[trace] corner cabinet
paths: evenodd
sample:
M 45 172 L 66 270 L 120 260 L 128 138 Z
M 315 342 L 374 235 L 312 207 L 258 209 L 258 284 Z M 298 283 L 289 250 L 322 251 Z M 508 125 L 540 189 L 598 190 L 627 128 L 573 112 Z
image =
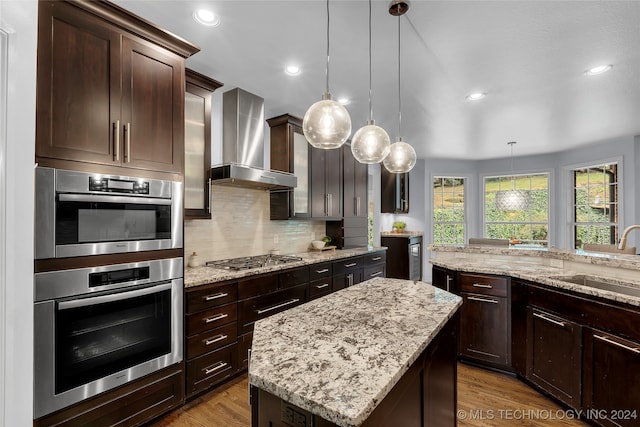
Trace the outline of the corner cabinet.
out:
M 381 166 L 381 213 L 409 213 L 409 173 L 391 173 L 383 166 Z
M 187 68 L 186 70 L 185 107 L 185 187 L 184 215 L 185 219 L 211 219 L 210 202 L 209 192 L 210 188 L 211 150 L 211 111 L 212 93 L 224 84 Z
M 36 159 L 43 164 L 56 165 L 56 160 L 88 163 L 178 174 L 183 173 L 184 125 L 185 58 L 199 51 L 197 47 L 168 33 L 108 2 L 78 1 L 74 2 L 52 1 L 40 1 L 39 6 L 38 29 L 37 105 Z
M 340 149 L 328 150 L 317 149 L 309 145 L 302 131 L 302 119 L 286 114 L 266 120 L 270 127 L 270 145 L 271 169 L 295 174 L 298 179 L 298 186 L 292 190 L 275 190 L 271 192 L 271 219 L 308 218 L 327 220 L 342 218 L 342 158 Z

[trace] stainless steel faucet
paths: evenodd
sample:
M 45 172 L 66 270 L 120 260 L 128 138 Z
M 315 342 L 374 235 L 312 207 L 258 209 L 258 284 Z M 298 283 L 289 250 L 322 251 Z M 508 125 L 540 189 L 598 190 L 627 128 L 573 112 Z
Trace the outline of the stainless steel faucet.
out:
M 618 246 L 619 251 L 620 250 L 624 250 L 626 246 L 627 238 L 627 237 L 631 230 L 636 229 L 640 229 L 640 225 L 632 225 L 630 226 L 629 226 L 624 230 Z

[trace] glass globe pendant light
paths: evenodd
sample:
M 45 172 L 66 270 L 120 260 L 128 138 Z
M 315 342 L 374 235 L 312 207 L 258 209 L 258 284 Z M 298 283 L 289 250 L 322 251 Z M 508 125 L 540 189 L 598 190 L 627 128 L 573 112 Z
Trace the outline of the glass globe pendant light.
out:
M 336 101 L 332 100 L 329 90 L 329 0 L 327 0 L 327 50 L 326 73 L 326 90 L 321 100 L 313 104 L 306 112 L 303 119 L 303 132 L 306 138 L 311 145 L 317 148 L 324 149 L 332 149 L 341 147 L 351 134 L 351 119 L 349 114 L 345 107 Z
M 395 2 L 391 2 L 389 13 L 398 17 L 398 107 L 398 136 L 397 141 L 390 146 L 390 151 L 387 157 L 383 160 L 383 164 L 388 171 L 392 173 L 405 173 L 410 171 L 415 165 L 417 156 L 414 148 L 409 144 L 403 141 L 401 135 L 401 73 L 400 59 L 401 55 L 400 44 L 400 30 L 401 16 L 408 11 L 409 5 L 408 1 L 402 2 L 403 7 L 393 7 Z
M 369 0 L 369 120 L 366 125 L 359 129 L 354 135 L 351 142 L 351 150 L 355 159 L 359 162 L 365 164 L 371 164 L 380 163 L 389 154 L 390 148 L 390 138 L 386 131 L 382 128 L 376 125 L 373 119 L 372 98 L 372 68 L 371 64 L 372 60 L 371 35 L 371 0 Z
M 495 203 L 496 209 L 501 210 L 509 211 L 524 210 L 529 208 L 530 198 L 530 193 L 527 191 L 515 189 L 515 180 L 513 164 L 513 147 L 516 141 L 506 143 L 511 146 L 511 190 L 501 190 L 495 193 Z

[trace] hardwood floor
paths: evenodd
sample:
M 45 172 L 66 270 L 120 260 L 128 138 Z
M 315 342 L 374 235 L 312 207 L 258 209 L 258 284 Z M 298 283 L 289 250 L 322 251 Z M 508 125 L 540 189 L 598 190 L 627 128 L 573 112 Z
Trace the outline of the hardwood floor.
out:
M 568 418 L 572 415 L 554 402 L 513 377 L 458 363 L 458 426 L 489 427 L 505 426 L 514 427 L 520 426 L 539 427 L 557 426 L 562 427 L 585 427 L 589 425 L 579 420 Z M 250 407 L 248 403 L 247 375 L 241 375 L 220 387 L 189 402 L 184 406 L 153 422 L 147 427 L 250 427 Z

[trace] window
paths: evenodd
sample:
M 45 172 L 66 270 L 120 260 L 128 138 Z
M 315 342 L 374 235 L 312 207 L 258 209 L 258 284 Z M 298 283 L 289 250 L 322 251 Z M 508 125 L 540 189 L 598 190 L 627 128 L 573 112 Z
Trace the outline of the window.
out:
M 582 248 L 583 244 L 616 244 L 618 236 L 619 218 L 618 163 L 610 163 L 582 168 L 572 170 L 573 192 L 573 221 L 575 248 Z
M 465 212 L 465 178 L 457 177 L 434 177 L 433 182 L 433 244 L 464 244 L 465 240 L 466 215 Z
M 544 246 L 548 246 L 549 208 L 549 173 L 544 173 L 527 175 L 486 177 L 484 181 L 484 238 L 510 239 L 512 243 Z M 509 190 L 518 190 L 528 197 L 527 206 L 522 209 L 514 210 L 507 210 L 499 208 L 496 204 L 496 194 Z

